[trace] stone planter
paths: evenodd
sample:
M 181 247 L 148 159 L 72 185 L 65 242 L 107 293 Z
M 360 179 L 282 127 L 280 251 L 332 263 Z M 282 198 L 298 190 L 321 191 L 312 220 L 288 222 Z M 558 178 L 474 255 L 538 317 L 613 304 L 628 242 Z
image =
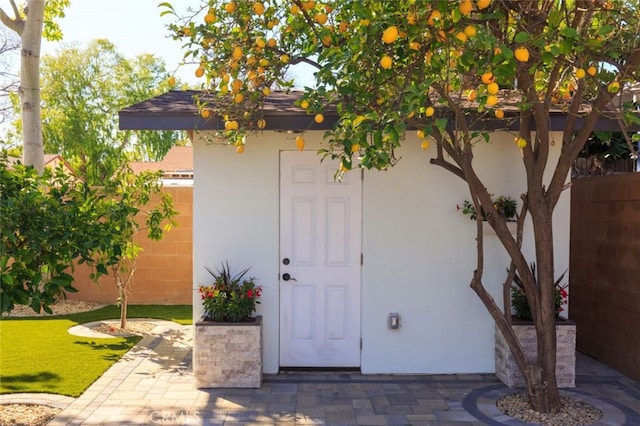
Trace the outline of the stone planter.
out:
M 561 320 L 556 323 L 556 338 L 557 342 L 556 361 L 556 376 L 558 386 L 562 388 L 575 388 L 575 356 L 576 324 L 568 320 Z M 509 387 L 524 387 L 525 383 L 512 354 L 505 340 L 496 326 L 495 331 L 495 359 L 496 377 Z M 512 326 L 529 360 L 534 360 L 537 352 L 536 333 L 534 325 L 528 322 L 514 320 Z
M 195 325 L 193 368 L 197 388 L 261 388 L 262 376 L 262 317 L 258 316 L 254 322 L 232 323 L 225 323 L 206 321 L 202 318 Z

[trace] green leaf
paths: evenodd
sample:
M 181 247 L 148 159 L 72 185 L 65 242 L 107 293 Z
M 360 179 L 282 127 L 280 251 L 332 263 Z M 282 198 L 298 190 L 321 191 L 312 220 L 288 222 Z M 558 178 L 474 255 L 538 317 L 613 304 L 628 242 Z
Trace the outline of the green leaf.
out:
M 445 118 L 439 118 L 435 120 L 436 124 L 436 126 L 441 133 L 443 133 L 446 129 L 447 124 L 448 120 Z
M 565 37 L 569 38 L 574 39 L 579 37 L 578 33 L 575 28 L 570 27 L 566 27 L 562 29 L 560 33 Z
M 517 43 L 524 43 L 529 41 L 531 37 L 530 36 L 527 32 L 522 31 L 515 35 L 514 40 Z

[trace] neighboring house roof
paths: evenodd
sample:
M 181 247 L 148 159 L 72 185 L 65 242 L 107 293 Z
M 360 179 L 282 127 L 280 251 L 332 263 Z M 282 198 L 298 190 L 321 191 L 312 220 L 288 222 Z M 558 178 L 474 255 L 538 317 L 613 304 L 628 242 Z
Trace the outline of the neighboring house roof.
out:
M 160 162 L 131 162 L 130 166 L 134 173 L 139 173 L 143 171 L 163 171 L 163 178 L 180 179 L 193 179 L 193 146 L 174 146 L 169 151 L 165 157 Z
M 55 168 L 62 164 L 64 169 L 67 173 L 71 175 L 75 175 L 75 171 L 71 167 L 64 159 L 61 154 L 44 154 L 44 166 L 46 167 Z M 21 162 L 23 159 L 16 157 L 9 156 L 11 157 L 7 157 L 7 164 L 9 168 L 10 168 L 19 161 Z
M 224 128 L 223 120 L 217 115 L 205 120 L 200 116 L 195 97 L 200 97 L 200 102 L 207 102 L 206 92 L 192 91 L 171 91 L 123 109 L 119 111 L 120 129 L 127 130 L 220 130 Z M 332 128 L 337 118 L 336 112 L 332 110 L 325 111 L 325 120 L 322 124 L 315 123 L 313 117 L 294 103 L 301 98 L 303 92 L 293 91 L 288 93 L 282 92 L 274 92 L 264 101 L 263 112 L 267 123 L 265 130 L 287 131 L 327 130 Z M 483 120 L 479 122 L 486 129 L 519 128 L 519 120 L 508 119 L 517 117 L 519 100 L 513 96 L 509 98 L 504 90 L 503 98 L 508 105 L 502 108 L 505 112 L 505 119 Z M 565 129 L 568 115 L 565 111 L 567 103 L 554 105 L 550 115 L 552 130 L 561 131 Z M 616 119 L 605 114 L 599 118 L 595 130 L 604 130 L 615 131 L 620 129 Z M 470 115 L 478 114 L 473 106 L 469 103 Z M 585 104 L 581 110 L 586 113 L 591 108 Z M 477 122 L 471 116 L 469 122 Z

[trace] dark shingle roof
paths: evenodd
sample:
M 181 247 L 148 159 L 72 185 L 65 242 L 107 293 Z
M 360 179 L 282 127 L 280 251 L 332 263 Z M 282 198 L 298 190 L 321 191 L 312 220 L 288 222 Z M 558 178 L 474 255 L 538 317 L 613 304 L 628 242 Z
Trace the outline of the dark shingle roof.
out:
M 218 130 L 224 128 L 222 119 L 214 115 L 205 120 L 200 116 L 195 96 L 202 95 L 201 101 L 206 101 L 206 95 L 202 91 L 190 91 L 171 91 L 123 109 L 119 111 L 120 129 L 127 130 Z M 324 123 L 319 124 L 301 108 L 294 104 L 301 97 L 303 92 L 295 91 L 286 93 L 274 91 L 266 100 L 263 107 L 267 125 L 265 130 L 290 130 L 297 131 L 332 129 L 337 117 L 335 110 L 326 110 Z M 499 120 L 476 120 L 472 115 L 477 115 L 476 106 L 469 104 L 470 122 L 485 129 L 502 129 L 507 128 L 514 130 L 519 127 L 517 99 L 512 99 L 506 91 L 503 95 L 507 105 L 503 108 L 507 121 Z M 561 131 L 565 130 L 567 115 L 564 104 L 557 104 L 550 114 L 550 124 L 551 130 Z M 619 131 L 619 125 L 615 118 L 602 116 L 598 121 L 595 130 Z M 591 108 L 586 104 L 582 110 L 586 112 Z M 577 128 L 581 127 L 579 118 Z M 449 119 L 450 124 L 454 121 Z

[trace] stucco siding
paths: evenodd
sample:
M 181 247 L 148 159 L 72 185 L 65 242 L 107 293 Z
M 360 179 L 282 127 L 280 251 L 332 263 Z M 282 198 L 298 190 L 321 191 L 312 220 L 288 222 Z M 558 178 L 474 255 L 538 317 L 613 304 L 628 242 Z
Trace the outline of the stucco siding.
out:
M 459 373 L 490 372 L 494 370 L 494 329 L 492 320 L 469 284 L 475 265 L 475 224 L 455 209 L 456 205 L 469 198 L 465 183 L 442 168 L 428 164 L 435 150 L 422 151 L 413 132 L 397 155 L 403 159 L 388 172 L 366 171 L 363 180 L 362 247 L 364 262 L 362 267 L 361 334 L 363 342 L 361 368 L 364 373 Z M 195 182 L 194 187 L 194 316 L 199 317 L 202 311 L 196 286 L 208 282 L 208 274 L 203 266 L 216 267 L 226 259 L 234 269 L 248 267 L 264 288 L 259 314 L 263 315 L 264 373 L 278 372 L 279 322 L 279 151 L 295 149 L 294 136 L 266 131 L 263 135 L 249 136 L 245 153 L 239 156 L 232 147 L 205 144 L 201 134 L 194 139 Z M 492 193 L 517 198 L 525 189 L 520 153 L 509 134 L 494 134 L 490 144 L 479 142 L 475 161 Z M 499 301 L 508 258 L 494 236 L 485 236 L 485 284 Z M 569 198 L 565 193 L 556 211 L 555 228 L 557 270 L 561 273 L 568 266 Z M 307 132 L 305 137 L 308 150 L 318 150 L 322 139 L 322 132 Z M 401 319 L 399 331 L 387 329 L 387 317 L 390 312 L 399 312 Z M 551 149 L 553 158 L 560 152 L 558 144 Z

